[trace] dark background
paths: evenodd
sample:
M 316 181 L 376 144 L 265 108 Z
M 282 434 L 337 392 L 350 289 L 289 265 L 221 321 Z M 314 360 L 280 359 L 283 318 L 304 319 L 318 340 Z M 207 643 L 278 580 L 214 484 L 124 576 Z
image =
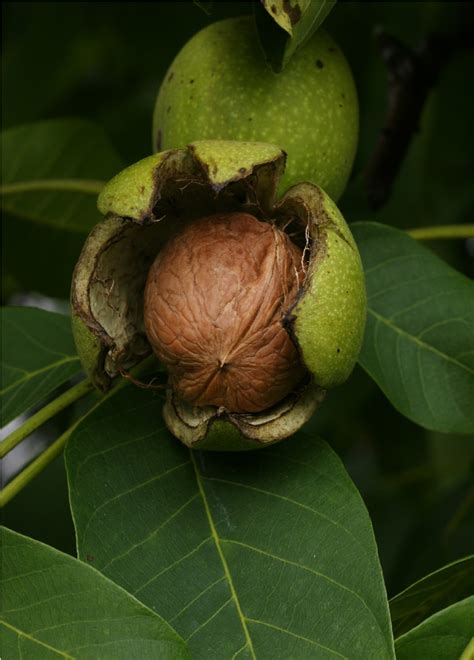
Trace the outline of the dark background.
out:
M 216 2 L 210 17 L 191 2 L 110 3 L 92 2 L 7 2 L 2 4 L 2 27 L 3 129 L 46 118 L 85 117 L 100 123 L 127 165 L 151 153 L 151 119 L 155 97 L 162 79 L 175 54 L 196 31 L 215 20 L 252 11 L 250 2 Z M 423 430 L 399 415 L 359 367 L 349 382 L 331 394 L 311 425 L 338 451 L 365 500 L 372 518 L 390 596 L 426 572 L 473 551 L 472 531 L 474 523 L 473 438 L 437 434 Z M 403 228 L 474 221 L 474 139 L 473 48 L 463 49 L 444 61 L 438 82 L 428 98 L 418 132 L 410 148 L 388 204 L 375 213 L 369 209 L 361 184 L 361 171 L 373 149 L 384 118 L 387 95 L 386 71 L 373 42 L 374 27 L 380 25 L 413 49 L 432 32 L 454 33 L 474 19 L 471 3 L 439 2 L 374 3 L 338 2 L 325 24 L 345 53 L 354 72 L 360 99 L 361 126 L 360 143 L 352 180 L 340 204 L 347 220 L 371 219 Z M 74 532 L 68 506 L 66 477 L 60 457 L 5 508 L 4 524 L 74 554 Z M 473 273 L 469 254 L 474 248 L 465 241 L 433 242 L 429 246 L 463 273 Z M 31 297 L 45 292 L 24 291 L 12 280 L 4 294 L 4 303 L 44 304 L 44 298 Z M 46 432 L 51 437 L 67 423 L 71 410 Z M 21 234 L 2 249 L 21 251 Z

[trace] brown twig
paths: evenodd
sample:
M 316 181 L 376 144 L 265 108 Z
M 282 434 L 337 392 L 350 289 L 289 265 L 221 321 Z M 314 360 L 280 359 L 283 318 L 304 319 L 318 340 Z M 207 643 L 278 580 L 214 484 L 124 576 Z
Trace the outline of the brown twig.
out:
M 384 205 L 390 197 L 392 186 L 414 135 L 419 129 L 421 113 L 431 88 L 437 83 L 442 67 L 455 52 L 463 48 L 473 45 L 472 34 L 468 31 L 453 35 L 431 34 L 414 50 L 407 47 L 402 42 L 379 27 L 375 33 L 376 43 L 382 59 L 387 68 L 388 80 L 388 97 L 385 121 L 374 150 L 363 173 L 364 183 L 370 207 L 375 210 Z
M 149 383 L 145 383 L 141 381 L 136 379 L 127 371 L 120 366 L 119 372 L 123 378 L 127 379 L 136 386 L 143 389 L 150 389 L 157 390 L 166 388 L 166 384 L 153 384 L 153 381 L 157 378 L 153 377 Z

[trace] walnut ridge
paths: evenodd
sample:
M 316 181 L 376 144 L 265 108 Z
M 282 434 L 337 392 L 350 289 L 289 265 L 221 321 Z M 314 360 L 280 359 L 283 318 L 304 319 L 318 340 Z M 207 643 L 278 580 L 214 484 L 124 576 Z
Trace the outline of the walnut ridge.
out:
M 145 291 L 144 318 L 147 335 L 155 353 L 167 368 L 172 389 L 185 401 L 196 406 L 214 405 L 235 413 L 252 413 L 262 411 L 276 404 L 292 391 L 306 374 L 298 353 L 283 324 L 285 314 L 294 302 L 303 278 L 301 267 L 302 253 L 286 234 L 270 223 L 260 221 L 247 213 L 235 212 L 210 216 L 193 222 L 172 239 L 158 255 L 149 271 Z

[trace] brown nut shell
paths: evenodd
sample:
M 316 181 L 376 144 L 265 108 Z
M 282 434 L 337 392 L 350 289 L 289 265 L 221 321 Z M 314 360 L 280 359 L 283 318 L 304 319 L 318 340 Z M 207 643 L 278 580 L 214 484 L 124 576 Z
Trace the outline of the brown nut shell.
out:
M 301 281 L 302 254 L 285 233 L 270 223 L 260 221 L 248 213 L 236 212 L 210 216 L 193 222 L 171 240 L 159 254 L 149 271 L 145 292 L 144 317 L 147 336 L 156 354 L 168 369 L 171 387 L 185 401 L 195 406 L 217 406 L 232 412 L 258 412 L 273 406 L 291 392 L 306 373 L 295 347 L 283 325 L 285 313 L 294 303 Z

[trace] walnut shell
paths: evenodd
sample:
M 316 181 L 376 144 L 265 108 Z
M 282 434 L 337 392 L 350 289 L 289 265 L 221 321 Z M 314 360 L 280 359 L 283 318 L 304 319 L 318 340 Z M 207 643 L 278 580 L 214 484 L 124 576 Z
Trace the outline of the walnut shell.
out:
M 298 353 L 283 324 L 285 314 L 295 301 L 302 278 L 302 251 L 276 226 L 259 220 L 247 213 L 235 212 L 215 215 L 194 221 L 170 241 L 158 255 L 150 269 L 145 290 L 144 317 L 147 336 L 157 356 L 168 369 L 171 387 L 183 400 L 195 406 L 217 406 L 231 412 L 244 413 L 260 412 L 276 404 L 289 394 L 306 374 Z

